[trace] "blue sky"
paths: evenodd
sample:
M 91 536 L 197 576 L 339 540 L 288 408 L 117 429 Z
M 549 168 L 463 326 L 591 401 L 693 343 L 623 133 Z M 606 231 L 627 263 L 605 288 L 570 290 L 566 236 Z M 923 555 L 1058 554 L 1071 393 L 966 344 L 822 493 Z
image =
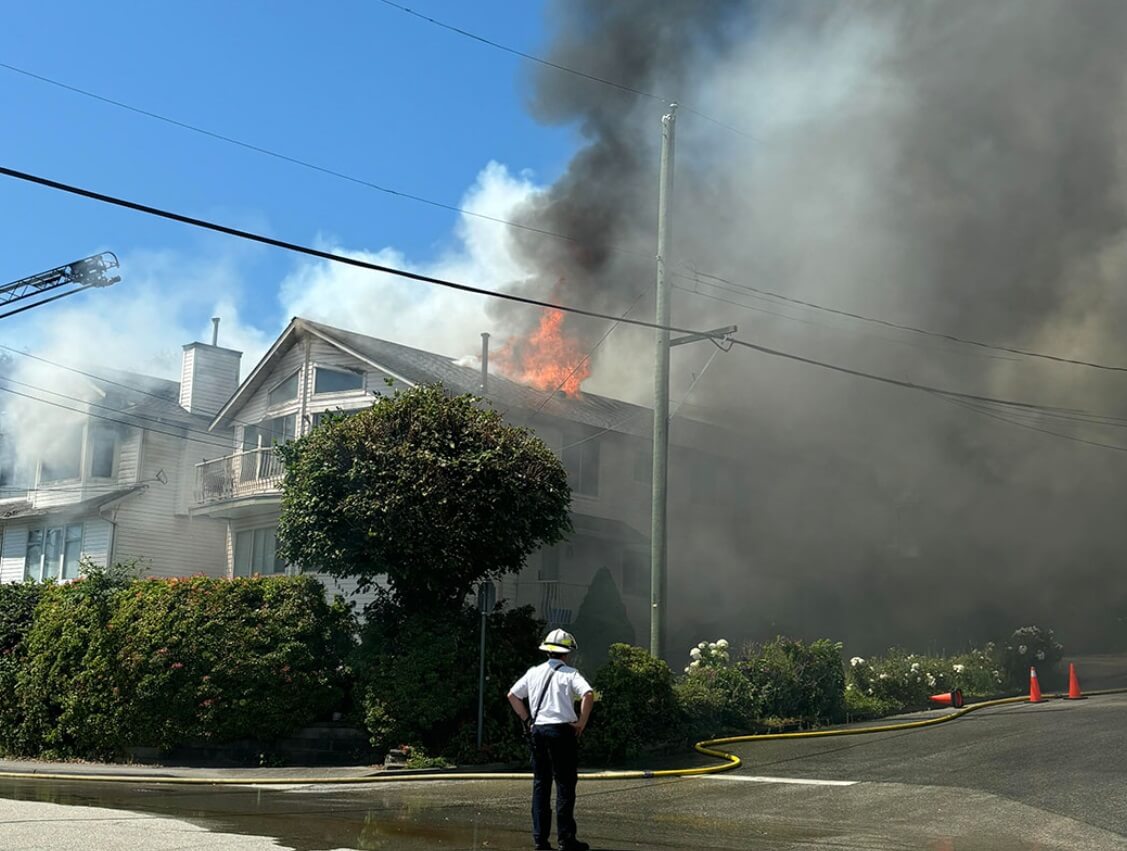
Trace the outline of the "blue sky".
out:
M 370 0 L 316 6 L 299 2 L 87 3 L 68 0 L 52 4 L 24 4 L 8 7 L 0 37 L 0 62 L 390 187 L 457 205 L 491 161 L 504 165 L 511 180 L 542 185 L 556 178 L 579 142 L 574 128 L 538 126 L 526 113 L 528 63 Z M 385 195 L 133 114 L 0 68 L 0 162 L 8 166 L 301 242 L 316 242 L 373 254 L 393 247 L 393 258 L 424 265 L 462 251 L 458 214 Z M 85 294 L 1 322 L 0 339 L 30 348 L 47 339 L 57 318 L 110 307 L 127 316 L 142 296 L 166 305 L 169 327 L 201 334 L 219 298 L 236 308 L 241 322 L 271 336 L 279 330 L 295 297 L 279 301 L 284 279 L 312 271 L 286 255 L 0 178 L 0 206 L 4 210 L 0 280 L 12 280 L 106 248 L 123 257 L 123 282 L 111 291 Z M 546 38 L 540 3 L 414 1 L 412 8 L 530 52 L 539 51 Z M 161 322 L 162 310 L 150 304 L 134 316 L 139 324 Z M 125 360 L 144 358 L 135 348 Z

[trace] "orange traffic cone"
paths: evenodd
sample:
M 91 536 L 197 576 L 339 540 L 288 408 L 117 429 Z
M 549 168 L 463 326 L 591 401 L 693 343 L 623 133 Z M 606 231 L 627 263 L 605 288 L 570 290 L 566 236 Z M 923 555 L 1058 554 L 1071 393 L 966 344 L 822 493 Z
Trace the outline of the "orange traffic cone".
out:
M 963 694 L 960 689 L 956 689 L 951 692 L 934 695 L 929 698 L 930 701 L 938 705 L 951 706 L 955 708 L 962 708 L 964 704 Z
M 1031 666 L 1030 671 L 1030 695 L 1029 702 L 1034 703 L 1044 702 L 1042 696 L 1035 668 Z
M 1076 672 L 1074 663 L 1069 663 L 1069 688 L 1068 699 L 1072 700 L 1085 699 L 1081 691 Z

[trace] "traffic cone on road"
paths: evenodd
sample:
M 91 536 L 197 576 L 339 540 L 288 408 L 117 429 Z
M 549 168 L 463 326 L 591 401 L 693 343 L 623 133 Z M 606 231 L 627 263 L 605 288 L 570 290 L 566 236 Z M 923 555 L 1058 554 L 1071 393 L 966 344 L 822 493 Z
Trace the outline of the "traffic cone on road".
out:
M 1068 699 L 1072 700 L 1085 699 L 1081 691 L 1076 672 L 1074 663 L 1069 663 L 1069 688 Z
M 1030 694 L 1029 703 L 1035 703 L 1043 702 L 1043 700 L 1035 668 L 1031 666 L 1030 671 Z
M 951 692 L 933 695 L 928 700 L 938 705 L 951 706 L 955 708 L 961 708 L 965 705 L 963 695 L 960 689 L 956 689 Z

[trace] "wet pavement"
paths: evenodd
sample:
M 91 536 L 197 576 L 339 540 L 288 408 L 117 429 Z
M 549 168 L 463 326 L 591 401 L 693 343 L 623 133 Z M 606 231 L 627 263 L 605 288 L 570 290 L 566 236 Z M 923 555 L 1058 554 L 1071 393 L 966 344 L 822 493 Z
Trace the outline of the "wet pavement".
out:
M 582 837 L 600 849 L 929 849 L 933 851 L 1127 850 L 1127 696 L 1107 696 L 1081 701 L 1000 707 L 928 729 L 848 738 L 776 741 L 732 746 L 746 761 L 741 771 L 701 778 L 582 782 L 577 810 Z M 81 824 L 86 848 L 283 848 L 307 851 L 338 849 L 528 849 L 528 783 L 519 781 L 456 781 L 440 779 L 370 786 L 194 787 L 42 781 L 0 781 L 0 821 L 0 848 L 81 847 L 69 844 L 17 845 L 12 823 L 21 820 L 18 801 L 69 805 L 31 828 L 45 839 L 91 812 L 100 815 Z M 99 844 L 99 824 L 114 841 L 141 816 L 153 843 Z M 117 810 L 123 822 L 116 826 L 104 810 Z

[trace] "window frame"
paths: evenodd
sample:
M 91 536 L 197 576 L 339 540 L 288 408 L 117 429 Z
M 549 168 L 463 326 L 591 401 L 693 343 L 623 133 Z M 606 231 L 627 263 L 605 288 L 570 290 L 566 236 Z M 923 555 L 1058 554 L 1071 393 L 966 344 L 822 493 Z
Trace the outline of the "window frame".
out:
M 233 532 L 231 574 L 233 578 L 249 578 L 257 576 L 286 575 L 290 573 L 290 566 L 280 559 L 277 553 L 277 525 L 266 525 L 240 530 Z M 260 570 L 255 570 L 255 561 L 265 562 L 267 540 L 273 540 L 273 553 L 271 557 L 272 571 L 267 573 Z M 249 534 L 249 562 L 246 567 L 246 572 L 241 572 L 240 563 L 240 552 L 247 553 L 246 547 L 240 549 L 239 541 L 241 536 L 245 542 Z M 264 558 L 256 559 L 256 553 L 261 554 Z
M 69 581 L 78 578 L 79 573 L 78 568 L 84 551 L 85 535 L 85 523 L 81 521 L 38 527 L 29 529 L 25 548 L 24 581 L 43 582 L 48 580 Z M 48 562 L 48 542 L 52 532 L 58 536 L 55 545 L 57 551 L 52 560 L 57 560 L 56 573 L 51 574 Z M 34 547 L 39 550 L 36 569 L 32 571 L 31 551 Z M 76 558 L 68 561 L 67 554 L 72 544 L 77 546 Z M 74 565 L 71 575 L 67 574 L 67 563 Z
M 597 430 L 564 432 L 564 443 L 561 448 L 560 454 L 573 495 L 594 499 L 598 498 L 600 489 L 601 456 L 600 439 Z M 573 475 L 573 464 L 571 459 L 577 459 L 578 463 L 577 469 Z
M 267 389 L 266 399 L 267 407 L 272 408 L 281 406 L 296 401 L 300 395 L 300 369 L 295 369 L 273 385 Z M 274 400 L 273 395 L 292 379 L 294 383 L 293 388 L 293 395 L 283 399 Z
M 119 441 L 116 429 L 103 425 L 90 425 L 87 430 L 88 436 L 86 441 L 88 446 L 86 463 L 83 465 L 87 480 L 111 480 L 117 477 L 118 469 L 118 445 Z M 108 438 L 109 446 L 109 473 L 105 475 L 97 475 L 94 471 L 94 466 L 97 460 L 96 443 L 99 437 Z
M 342 367 L 336 367 L 313 365 L 312 396 L 352 393 L 363 393 L 365 389 L 365 372 Z M 323 390 L 318 390 L 318 378 L 321 372 L 331 375 L 355 378 L 358 382 L 357 386 L 339 389 Z
M 74 432 L 77 436 L 77 457 L 74 471 L 74 475 L 45 479 L 45 473 L 49 468 L 47 460 L 41 455 L 37 460 L 37 484 L 51 486 L 66 483 L 79 482 L 83 481 L 86 453 L 86 439 L 87 433 L 86 422 L 75 427 Z

